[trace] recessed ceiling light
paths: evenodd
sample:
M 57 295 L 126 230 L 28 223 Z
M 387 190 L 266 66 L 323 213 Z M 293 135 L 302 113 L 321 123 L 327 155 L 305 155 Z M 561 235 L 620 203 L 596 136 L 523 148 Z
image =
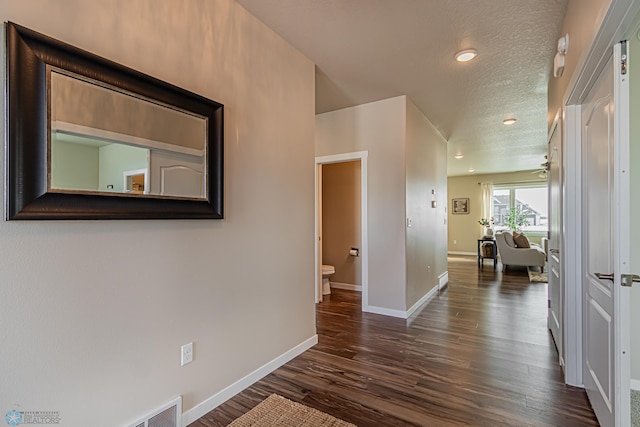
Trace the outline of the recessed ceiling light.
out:
M 517 122 L 515 118 L 506 118 L 508 119 L 504 119 L 503 122 L 504 125 L 512 125 Z
M 478 52 L 474 49 L 467 49 L 456 53 L 455 56 L 456 61 L 461 62 L 466 62 L 471 60 L 475 58 L 478 54 Z
M 463 158 L 464 156 L 463 154 L 459 153 L 457 153 L 454 157 L 454 158 L 459 159 Z
M 475 169 L 474 168 L 470 168 L 469 167 L 468 172 L 473 173 L 471 172 L 475 172 Z

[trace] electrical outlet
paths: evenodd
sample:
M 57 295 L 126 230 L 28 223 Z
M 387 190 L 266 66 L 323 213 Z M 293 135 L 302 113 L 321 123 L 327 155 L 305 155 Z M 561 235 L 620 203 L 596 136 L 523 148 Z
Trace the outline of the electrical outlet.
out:
M 457 244 L 457 240 L 453 240 L 453 244 L 456 245 Z
M 183 366 L 192 362 L 193 360 L 193 342 L 189 342 L 191 343 L 186 344 L 181 347 L 181 366 Z

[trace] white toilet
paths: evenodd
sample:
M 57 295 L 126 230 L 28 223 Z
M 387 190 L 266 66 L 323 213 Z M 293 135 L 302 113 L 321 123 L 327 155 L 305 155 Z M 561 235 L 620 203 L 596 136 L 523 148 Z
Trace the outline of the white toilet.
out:
M 334 274 L 335 274 L 335 267 L 331 265 L 322 265 L 322 277 L 323 295 L 327 295 L 332 293 L 331 292 L 329 277 Z

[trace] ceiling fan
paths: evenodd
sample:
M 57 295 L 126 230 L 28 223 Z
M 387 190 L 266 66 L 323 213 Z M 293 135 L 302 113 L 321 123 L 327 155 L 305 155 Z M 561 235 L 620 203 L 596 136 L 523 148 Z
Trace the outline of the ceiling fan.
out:
M 537 174 L 539 178 L 545 179 L 548 177 L 548 173 L 550 165 L 550 162 L 547 160 L 548 158 L 546 154 L 544 157 L 546 161 L 540 164 L 540 169 L 535 170 L 530 173 L 535 174 Z

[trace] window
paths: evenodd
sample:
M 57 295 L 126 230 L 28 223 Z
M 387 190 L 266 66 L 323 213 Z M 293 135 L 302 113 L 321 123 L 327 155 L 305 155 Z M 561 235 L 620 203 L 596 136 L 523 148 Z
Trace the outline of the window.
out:
M 547 232 L 548 228 L 548 205 L 547 186 L 501 185 L 499 186 L 495 185 L 492 194 L 491 206 L 493 214 L 495 228 L 499 230 L 508 228 L 508 224 L 505 223 L 505 218 L 509 213 L 512 208 L 519 208 L 526 214 L 528 225 L 523 227 L 523 231 L 536 232 Z

